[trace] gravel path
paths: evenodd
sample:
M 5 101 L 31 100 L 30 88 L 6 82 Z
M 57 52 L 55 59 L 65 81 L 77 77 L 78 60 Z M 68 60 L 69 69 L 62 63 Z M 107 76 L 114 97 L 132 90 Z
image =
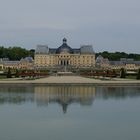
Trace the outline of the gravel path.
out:
M 133 80 L 117 79 L 119 78 L 115 79 L 108 80 L 102 79 L 103 80 L 88 78 L 86 78 L 78 76 L 49 76 L 49 77 L 33 80 L 17 79 L 13 78 L 15 79 L 10 79 L 0 80 L 0 84 L 16 84 L 14 85 L 19 84 L 97 84 L 104 85 L 109 84 L 107 85 L 111 84 L 113 85 L 118 84 L 116 85 L 126 84 L 130 85 L 133 84 L 140 85 L 140 80 Z

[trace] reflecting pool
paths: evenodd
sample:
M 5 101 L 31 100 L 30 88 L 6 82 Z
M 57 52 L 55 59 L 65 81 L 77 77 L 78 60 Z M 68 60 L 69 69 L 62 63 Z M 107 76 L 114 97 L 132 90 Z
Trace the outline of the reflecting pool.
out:
M 12 86 L 0 86 L 0 140 L 63 140 L 126 140 L 140 140 L 140 87 L 131 87 L 123 86 L 125 87 L 95 86 L 30 86 Z

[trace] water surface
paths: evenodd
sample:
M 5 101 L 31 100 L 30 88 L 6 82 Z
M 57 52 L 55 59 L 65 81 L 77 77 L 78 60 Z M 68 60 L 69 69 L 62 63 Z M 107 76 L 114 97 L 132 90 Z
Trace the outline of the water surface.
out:
M 83 86 L 0 86 L 0 140 L 63 140 L 126 140 L 140 140 L 140 87 L 115 87 Z

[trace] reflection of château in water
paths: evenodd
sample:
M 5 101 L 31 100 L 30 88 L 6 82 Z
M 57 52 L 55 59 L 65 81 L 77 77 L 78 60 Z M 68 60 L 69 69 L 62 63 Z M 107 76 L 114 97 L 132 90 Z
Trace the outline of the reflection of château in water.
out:
M 72 103 L 80 103 L 82 105 L 91 105 L 95 96 L 95 87 L 91 86 L 58 86 L 42 87 L 38 86 L 40 87 L 35 87 L 35 97 L 36 101 L 40 106 L 43 102 L 43 104 L 47 104 L 51 103 L 56 102 L 62 106 L 64 114 L 65 113 L 66 113 L 68 105 L 70 105 Z
M 96 87 L 92 86 L 6 86 L 2 85 L 1 87 L 0 85 L 0 105 L 5 104 L 18 104 L 29 102 L 33 102 L 37 103 L 38 106 L 45 106 L 49 104 L 50 103 L 57 103 L 61 105 L 65 114 L 66 110 L 67 111 L 68 104 L 69 105 L 73 103 L 77 103 L 83 105 L 92 105 L 94 99 L 100 99 L 104 100 L 109 99 L 125 99 L 128 97 L 133 97 L 135 98 L 140 97 L 140 87 L 115 87 L 107 86 L 103 87 L 97 86 Z

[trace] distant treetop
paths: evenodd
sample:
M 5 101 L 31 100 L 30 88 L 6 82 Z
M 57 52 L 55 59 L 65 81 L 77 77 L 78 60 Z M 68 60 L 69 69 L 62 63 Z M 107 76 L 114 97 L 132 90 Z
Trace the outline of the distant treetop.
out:
M 107 58 L 111 61 L 118 61 L 122 58 L 132 58 L 137 61 L 138 60 L 140 60 L 140 54 L 136 54 L 130 53 L 130 54 L 123 52 L 109 52 L 106 51 L 102 52 L 96 53 L 96 58 L 100 55 L 105 58 Z
M 34 57 L 34 50 L 33 49 L 29 50 L 25 49 L 26 48 L 17 47 L 17 46 L 6 48 L 2 46 L 0 46 L 0 58 L 9 58 L 9 60 L 21 60 L 19 59 L 24 58 L 28 56 Z

